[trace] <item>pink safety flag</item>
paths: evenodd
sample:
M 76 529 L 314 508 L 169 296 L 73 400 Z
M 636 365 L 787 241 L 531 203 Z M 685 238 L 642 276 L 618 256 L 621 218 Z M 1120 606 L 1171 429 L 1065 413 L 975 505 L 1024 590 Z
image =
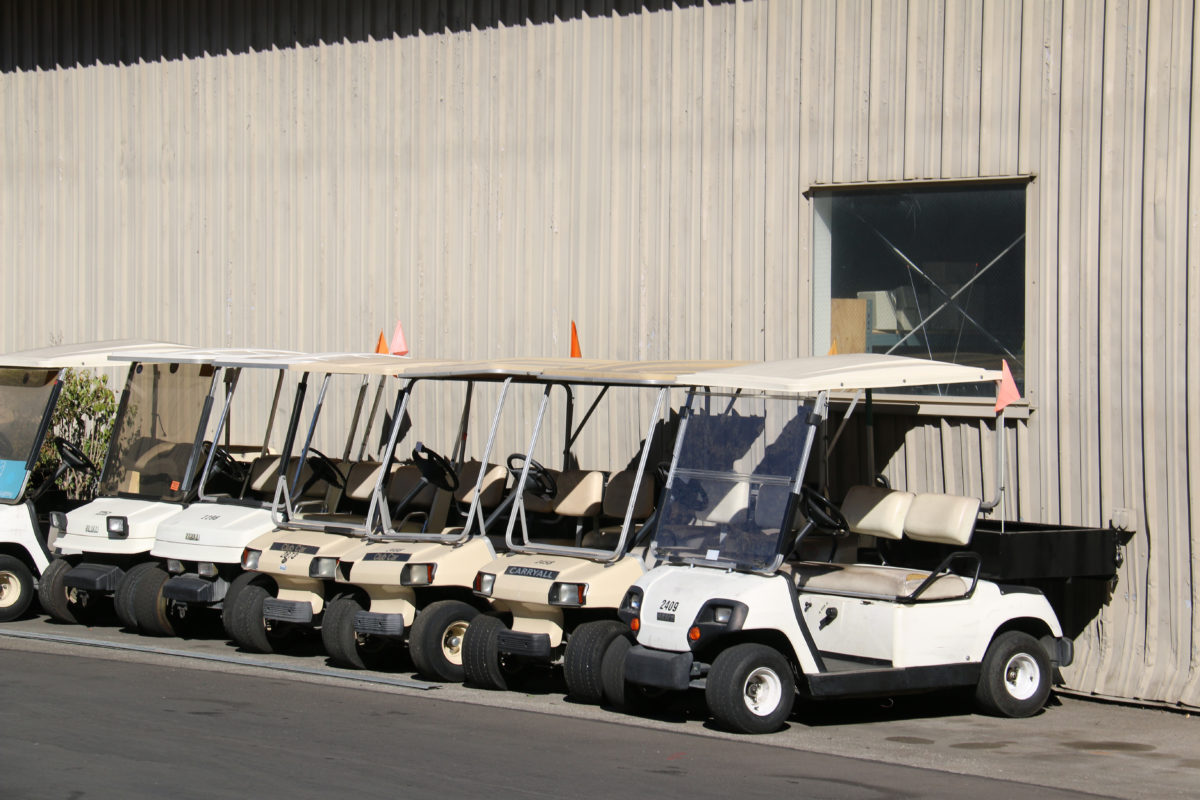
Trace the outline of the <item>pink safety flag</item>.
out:
M 396 355 L 405 356 L 409 354 L 409 350 L 401 322 L 397 321 L 395 329 L 391 340 L 390 349 L 391 354 Z
M 1006 407 L 1022 398 L 1006 360 L 1002 360 L 1002 377 L 997 387 L 997 397 L 994 412 L 999 413 Z

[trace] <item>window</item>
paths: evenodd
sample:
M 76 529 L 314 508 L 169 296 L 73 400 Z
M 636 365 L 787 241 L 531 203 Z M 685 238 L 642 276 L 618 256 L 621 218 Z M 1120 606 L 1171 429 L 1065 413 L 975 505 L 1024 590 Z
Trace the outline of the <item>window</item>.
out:
M 873 352 L 935 359 L 996 369 L 1005 358 L 1023 391 L 1025 334 L 1025 180 L 962 185 L 901 185 L 814 190 L 814 353 Z M 945 387 L 946 393 L 986 396 L 994 392 L 994 386 Z

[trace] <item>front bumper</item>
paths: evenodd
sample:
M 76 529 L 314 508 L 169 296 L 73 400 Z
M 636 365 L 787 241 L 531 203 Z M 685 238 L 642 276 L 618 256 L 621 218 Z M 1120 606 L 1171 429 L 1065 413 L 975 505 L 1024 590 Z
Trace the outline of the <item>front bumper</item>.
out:
M 543 633 L 528 633 L 506 630 L 500 632 L 497 636 L 497 648 L 500 653 L 522 656 L 532 658 L 549 659 L 552 651 L 549 634 Z
M 229 584 L 223 578 L 208 579 L 193 575 L 180 575 L 170 579 L 164 584 L 162 592 L 164 598 L 179 602 L 205 604 L 211 604 L 224 600 Z
M 689 688 L 691 679 L 693 656 L 690 652 L 679 653 L 649 649 L 640 645 L 635 645 L 627 652 L 625 666 L 625 680 L 638 685 L 671 690 L 684 690 Z
M 124 571 L 119 566 L 100 564 L 82 563 L 68 571 L 63 577 L 63 586 L 93 592 L 113 592 L 124 575 Z
M 368 635 L 388 637 L 402 637 L 405 629 L 403 614 L 397 613 L 381 613 L 365 611 L 357 611 L 353 620 L 353 628 L 355 632 Z
M 312 607 L 309 603 L 302 601 L 283 600 L 276 598 L 265 598 L 263 602 L 263 615 L 265 619 L 276 621 L 303 624 L 311 624 L 314 620 Z

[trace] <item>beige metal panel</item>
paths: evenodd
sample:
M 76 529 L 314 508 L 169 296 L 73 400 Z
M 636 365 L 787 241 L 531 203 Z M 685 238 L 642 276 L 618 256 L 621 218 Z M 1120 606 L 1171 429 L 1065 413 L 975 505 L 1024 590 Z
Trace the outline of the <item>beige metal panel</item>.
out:
M 834 49 L 835 67 L 832 75 L 833 83 L 832 125 L 833 129 L 833 180 L 837 182 L 857 182 L 868 180 L 868 162 L 870 139 L 870 119 L 871 97 L 870 86 L 871 64 L 871 3 L 867 0 L 851 0 L 836 4 L 836 35 Z
M 894 180 L 903 174 L 903 166 L 905 139 L 904 120 L 905 102 L 906 20 L 908 9 L 906 3 L 896 2 L 874 5 L 870 17 L 870 45 L 865 51 L 869 55 L 869 89 L 865 94 L 869 101 L 868 121 L 869 143 L 867 150 L 866 180 Z
M 942 71 L 944 60 L 944 3 L 940 0 L 908 0 L 908 24 L 906 32 L 905 94 L 904 179 L 919 179 L 941 174 L 942 124 Z
M 985 3 L 981 30 L 983 37 L 980 84 L 979 171 L 981 175 L 1012 175 L 1018 173 L 1017 155 L 1021 117 L 1022 52 L 1023 10 L 1020 4 L 1015 2 Z
M 982 67 L 983 31 L 983 0 L 945 0 L 945 10 L 942 121 L 943 129 L 940 178 L 979 175 L 980 109 L 980 75 Z

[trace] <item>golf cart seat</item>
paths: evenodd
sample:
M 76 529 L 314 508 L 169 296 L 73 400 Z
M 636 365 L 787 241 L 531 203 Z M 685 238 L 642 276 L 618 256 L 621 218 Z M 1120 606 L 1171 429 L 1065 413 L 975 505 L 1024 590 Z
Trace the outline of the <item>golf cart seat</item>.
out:
M 527 489 L 523 492 L 523 503 L 526 513 L 545 515 L 551 515 L 555 513 L 555 503 L 565 487 L 564 482 L 564 473 L 550 468 L 545 470 L 554 481 L 558 488 L 558 494 L 551 498 L 545 498 Z M 571 483 L 578 483 L 578 478 L 574 478 Z
M 276 454 L 261 456 L 255 459 L 251 465 L 251 474 L 248 492 L 263 499 L 271 499 L 275 491 L 279 476 L 279 471 L 281 456 Z M 306 463 L 300 470 L 300 486 L 308 482 L 312 474 L 311 468 Z M 297 460 L 294 456 L 289 462 L 288 473 L 289 478 L 294 472 Z
M 507 481 L 508 471 L 501 465 L 487 464 L 479 494 L 480 505 L 484 509 L 493 509 L 502 501 Z M 454 500 L 463 505 L 468 505 L 473 502 L 479 475 L 485 465 L 473 459 L 463 463 L 459 473 L 459 485 L 454 494 Z
M 963 546 L 969 541 L 980 503 L 976 498 L 934 493 L 915 494 L 873 487 L 858 486 L 851 489 L 843 506 L 843 513 L 852 532 L 898 540 L 905 535 L 915 540 Z M 953 599 L 970 596 L 978 578 L 978 557 L 973 558 L 977 571 L 972 581 L 949 571 L 949 562 L 954 558 L 971 558 L 973 554 L 955 554 L 933 571 L 917 570 L 901 566 L 800 562 L 792 565 L 793 580 L 800 591 L 909 602 Z
M 585 535 L 582 543 L 584 547 L 603 549 L 614 549 L 618 543 L 625 515 L 633 498 L 634 483 L 637 475 L 636 470 L 623 470 L 612 474 L 604 490 L 601 513 L 603 517 L 619 520 L 618 524 L 604 526 Z M 644 475 L 633 504 L 631 538 L 636 539 L 643 523 L 652 516 L 655 509 L 654 480 L 648 475 Z M 642 556 L 649 545 L 642 545 L 638 554 Z

